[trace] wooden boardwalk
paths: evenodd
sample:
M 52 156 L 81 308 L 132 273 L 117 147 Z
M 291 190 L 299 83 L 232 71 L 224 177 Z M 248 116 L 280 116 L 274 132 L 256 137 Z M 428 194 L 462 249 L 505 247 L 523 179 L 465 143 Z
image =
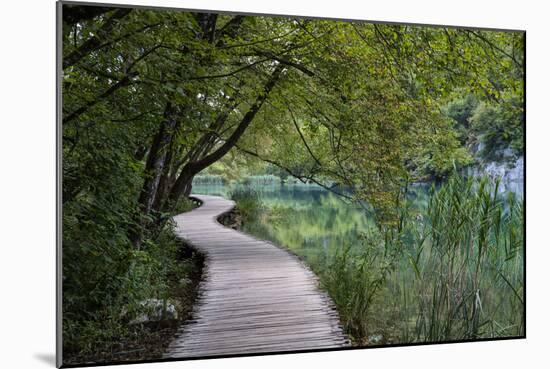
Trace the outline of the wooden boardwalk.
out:
M 200 207 L 175 217 L 177 234 L 206 255 L 205 277 L 200 286 L 200 296 L 191 321 L 183 325 L 165 353 L 165 358 L 201 357 L 253 353 L 278 352 L 341 347 L 349 344 L 342 331 L 337 314 L 328 296 L 319 290 L 317 277 L 295 256 L 272 244 L 223 226 L 216 220 L 218 216 L 234 208 L 234 202 L 218 196 L 192 195 L 203 203 Z

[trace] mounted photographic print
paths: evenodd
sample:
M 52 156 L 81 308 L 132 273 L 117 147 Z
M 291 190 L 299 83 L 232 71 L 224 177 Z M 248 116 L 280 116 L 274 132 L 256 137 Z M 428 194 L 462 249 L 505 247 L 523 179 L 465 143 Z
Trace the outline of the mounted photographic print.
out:
M 525 31 L 328 19 L 70 2 L 58 3 L 58 365 L 65 367 L 269 354 L 517 338 L 525 338 L 525 102 Z

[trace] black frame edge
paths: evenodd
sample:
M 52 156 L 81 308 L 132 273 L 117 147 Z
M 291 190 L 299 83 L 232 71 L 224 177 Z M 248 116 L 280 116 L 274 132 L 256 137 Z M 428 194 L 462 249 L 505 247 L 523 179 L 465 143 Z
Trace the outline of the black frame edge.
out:
M 56 367 L 60 368 L 63 364 L 62 303 L 62 45 L 62 38 L 63 24 L 62 20 L 63 2 L 59 1 L 56 4 L 56 58 L 55 62 L 56 68 L 56 82 L 55 86 L 56 92 L 56 191 L 56 352 L 55 356 L 56 360 Z

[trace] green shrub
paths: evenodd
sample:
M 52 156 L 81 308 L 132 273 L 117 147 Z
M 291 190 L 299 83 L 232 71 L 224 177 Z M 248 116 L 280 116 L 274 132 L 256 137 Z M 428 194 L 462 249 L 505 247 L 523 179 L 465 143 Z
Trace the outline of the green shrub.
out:
M 148 299 L 166 300 L 172 297 L 172 281 L 176 275 L 178 279 L 185 278 L 190 273 L 188 264 L 180 260 L 181 246 L 172 231 L 172 223 L 167 221 L 158 235 L 146 234 L 141 248 L 137 250 L 126 238 L 119 238 L 114 240 L 89 238 L 77 248 L 75 244 L 68 242 L 73 240 L 67 237 L 63 246 L 71 252 L 64 252 L 64 282 L 63 305 L 63 343 L 66 362 L 75 362 L 83 358 L 90 356 L 99 361 L 126 341 L 139 342 L 139 327 L 128 325 L 131 320 L 146 312 L 147 308 L 142 302 Z M 99 347 L 110 352 L 98 351 Z M 76 230 L 70 229 L 73 236 Z M 97 224 L 91 229 L 97 229 Z

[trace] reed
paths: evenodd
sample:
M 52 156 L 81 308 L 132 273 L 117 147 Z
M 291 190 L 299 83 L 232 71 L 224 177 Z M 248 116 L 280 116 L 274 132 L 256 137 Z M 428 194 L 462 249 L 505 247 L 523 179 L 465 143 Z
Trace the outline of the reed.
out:
M 321 271 L 321 280 L 337 306 L 344 326 L 351 337 L 357 344 L 367 344 L 391 342 L 430 342 L 524 335 L 523 266 L 523 201 L 510 194 L 504 198 L 499 195 L 499 183 L 486 178 L 461 178 L 455 175 L 439 189 L 433 188 L 426 209 L 421 213 L 404 203 L 399 211 L 400 219 L 398 229 L 382 230 L 375 228 L 363 238 L 359 247 L 348 245 L 334 255 L 331 262 Z
M 415 286 L 418 296 L 418 308 L 415 329 L 417 341 L 434 341 L 523 335 L 523 203 L 510 194 L 506 200 L 498 195 L 499 181 L 492 183 L 488 178 L 464 180 L 454 176 L 443 188 L 432 195 L 427 211 L 428 225 L 421 236 L 428 240 L 429 247 L 418 250 L 412 264 L 417 273 Z
M 260 193 L 248 186 L 243 187 L 237 187 L 233 189 L 229 195 L 231 199 L 237 203 L 237 208 L 238 214 L 242 219 L 242 223 L 244 224 L 248 223 L 252 220 L 256 219 L 259 215 L 262 209 L 263 205 L 261 199 Z

